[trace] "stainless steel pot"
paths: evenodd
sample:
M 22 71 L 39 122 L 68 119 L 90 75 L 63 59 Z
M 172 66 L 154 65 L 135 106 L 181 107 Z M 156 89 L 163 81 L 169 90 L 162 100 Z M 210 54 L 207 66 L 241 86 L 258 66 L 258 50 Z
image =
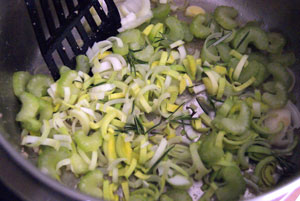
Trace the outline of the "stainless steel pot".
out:
M 22 148 L 20 146 L 20 129 L 15 121 L 15 116 L 19 108 L 19 104 L 13 94 L 11 81 L 13 72 L 20 70 L 26 70 L 32 72 L 41 72 L 46 70 L 45 65 L 40 54 L 23 0 L 0 0 L 0 68 L 1 70 L 0 83 L 0 177 L 1 181 L 3 182 L 24 200 L 86 200 L 95 200 L 92 198 L 81 194 L 77 191 L 73 190 L 74 184 L 70 183 L 68 187 L 61 184 L 42 174 L 33 164 L 34 158 L 25 159 L 20 153 Z M 267 1 L 257 0 L 192 0 L 191 4 L 197 4 L 210 11 L 218 5 L 228 5 L 233 6 L 239 10 L 242 21 L 256 20 L 264 22 L 264 28 L 271 30 L 280 30 L 289 40 L 288 48 L 295 51 L 298 58 L 300 58 L 300 0 L 272 0 Z M 292 157 L 297 165 L 299 171 L 293 176 L 284 178 L 273 190 L 256 198 L 256 200 L 272 200 L 300 185 L 300 146 L 298 146 L 295 155 Z M 298 59 L 294 69 L 297 75 L 297 81 L 295 92 L 300 92 L 299 88 L 300 68 L 297 68 L 300 64 Z M 297 100 L 299 100 L 300 93 L 296 93 Z

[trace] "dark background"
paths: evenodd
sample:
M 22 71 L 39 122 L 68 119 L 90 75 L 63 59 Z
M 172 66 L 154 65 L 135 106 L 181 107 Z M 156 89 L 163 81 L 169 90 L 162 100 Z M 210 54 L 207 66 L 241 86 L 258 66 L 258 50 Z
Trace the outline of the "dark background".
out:
M 0 200 L 3 201 L 23 201 L 20 199 L 9 189 L 0 181 Z

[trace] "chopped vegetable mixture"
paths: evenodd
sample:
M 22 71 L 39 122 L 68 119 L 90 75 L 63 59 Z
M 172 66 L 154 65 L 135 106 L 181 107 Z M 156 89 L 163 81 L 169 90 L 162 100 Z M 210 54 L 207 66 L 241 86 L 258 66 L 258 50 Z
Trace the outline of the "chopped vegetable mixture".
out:
M 122 27 L 119 35 L 94 44 L 85 55 L 76 56 L 76 70 L 65 66 L 60 67 L 60 79 L 56 81 L 46 75 L 32 75 L 27 72 L 16 72 L 13 76 L 13 91 L 23 105 L 16 117 L 22 128 L 21 144 L 39 150 L 38 167 L 41 171 L 59 181 L 62 170 L 72 172 L 79 180 L 77 188 L 84 193 L 107 200 L 146 201 L 152 200 L 171 201 L 192 200 L 187 190 L 195 183 L 202 181 L 202 189 L 204 193 L 199 200 L 203 201 L 215 198 L 222 201 L 231 201 L 240 199 L 245 193 L 246 189 L 255 194 L 268 190 L 278 182 L 280 175 L 292 173 L 294 165 L 287 157 L 292 154 L 298 140 L 294 130 L 300 127 L 300 114 L 294 103 L 291 95 L 295 82 L 294 74 L 290 69 L 295 60 L 294 53 L 285 51 L 286 40 L 281 33 L 264 31 L 257 22 L 249 22 L 244 25 L 237 22 L 238 12 L 234 7 L 218 6 L 213 13 L 206 12 L 203 8 L 191 5 L 184 10 L 185 15 L 190 19 L 190 23 L 179 20 L 173 11 L 183 9 L 165 1 L 156 2 L 151 11 L 149 1 L 139 1 L 144 9 L 135 14 L 132 10 L 132 1 L 126 1 L 120 9 L 122 17 Z M 199 45 L 190 52 L 187 45 L 203 40 L 203 47 Z

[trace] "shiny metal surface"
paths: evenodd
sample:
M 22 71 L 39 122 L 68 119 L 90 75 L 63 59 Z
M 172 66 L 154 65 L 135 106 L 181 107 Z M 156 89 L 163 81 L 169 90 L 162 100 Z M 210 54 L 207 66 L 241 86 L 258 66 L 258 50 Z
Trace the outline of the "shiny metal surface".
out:
M 0 0 L 0 70 L 1 74 L 0 79 L 0 148 L 0 179 L 25 200 L 93 200 L 92 198 L 84 195 L 49 178 L 41 173 L 32 163 L 27 160 L 20 154 L 21 148 L 19 145 L 20 141 L 20 130 L 18 126 L 15 122 L 15 116 L 19 108 L 19 104 L 13 94 L 11 80 L 13 72 L 20 70 L 26 70 L 32 72 L 47 72 L 34 37 L 29 18 L 27 14 L 23 0 Z M 252 0 L 191 0 L 191 4 L 197 4 L 210 11 L 218 5 L 230 5 L 236 7 L 240 12 L 241 21 L 257 20 L 264 22 L 264 28 L 271 30 L 280 30 L 289 40 L 288 48 L 295 51 L 299 59 L 300 57 L 300 1 L 294 0 L 274 0 L 270 1 Z M 284 178 L 275 189 L 257 198 L 256 200 L 269 200 L 276 197 L 280 194 L 290 191 L 292 187 L 300 186 L 300 168 L 299 172 L 289 178 Z M 299 78 L 300 76 L 299 60 L 298 59 L 294 69 L 298 78 L 295 91 L 300 92 Z M 298 147 L 297 151 L 293 157 L 296 164 L 300 167 L 300 147 Z M 296 96 L 299 101 L 299 92 Z

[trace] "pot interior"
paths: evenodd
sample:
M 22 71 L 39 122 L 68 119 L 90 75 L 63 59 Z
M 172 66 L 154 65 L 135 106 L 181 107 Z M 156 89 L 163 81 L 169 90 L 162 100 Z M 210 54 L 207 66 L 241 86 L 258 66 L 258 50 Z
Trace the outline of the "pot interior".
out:
M 21 153 L 23 148 L 20 145 L 20 129 L 18 125 L 15 121 L 15 117 L 20 107 L 20 105 L 14 95 L 12 88 L 12 74 L 17 71 L 29 71 L 32 73 L 47 73 L 47 69 L 40 53 L 26 8 L 23 0 L 0 0 L 1 5 L 0 10 L 0 67 L 1 71 L 0 82 L 0 131 L 1 135 L 0 142 L 5 149 L 8 147 L 15 152 Z M 246 0 L 242 1 L 238 0 L 191 0 L 191 5 L 198 5 L 211 12 L 217 5 L 226 5 L 233 6 L 238 10 L 241 22 L 256 20 L 262 22 L 265 29 L 279 31 L 285 35 L 288 40 L 288 49 L 295 51 L 296 57 L 300 58 L 300 19 L 300 1 L 292 0 L 288 1 L 282 0 L 265 1 L 257 0 Z M 284 177 L 277 187 L 277 189 L 293 181 L 299 177 L 300 171 L 300 146 L 298 146 L 292 159 L 297 166 L 299 171 L 293 175 Z M 300 87 L 299 83 L 300 73 L 300 67 L 299 58 L 297 61 L 293 69 L 297 77 L 297 82 L 294 91 L 296 99 L 299 100 L 300 94 Z M 25 157 L 23 160 L 20 154 L 10 154 L 10 158 L 18 165 L 22 167 L 27 163 Z M 53 179 L 43 177 L 35 167 L 27 164 L 26 167 L 32 167 L 31 174 L 37 174 L 36 179 L 44 181 L 52 180 Z M 67 175 L 66 178 L 70 187 L 74 187 L 76 182 Z M 30 155 L 29 159 L 33 165 L 37 157 Z M 75 192 L 65 192 L 69 195 Z M 296 105 L 300 108 L 300 102 Z M 183 1 L 176 0 L 180 3 Z

